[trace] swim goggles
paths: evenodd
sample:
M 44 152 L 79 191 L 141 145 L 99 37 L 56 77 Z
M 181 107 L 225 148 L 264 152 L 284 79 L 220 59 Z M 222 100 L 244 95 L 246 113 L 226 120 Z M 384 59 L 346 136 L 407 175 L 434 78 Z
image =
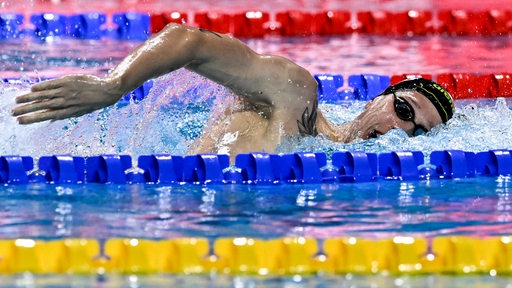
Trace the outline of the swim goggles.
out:
M 411 104 L 402 98 L 397 96 L 394 90 L 392 93 L 394 97 L 394 109 L 396 114 L 398 118 L 404 121 L 409 121 L 413 123 L 414 125 L 414 129 L 412 135 L 412 136 L 416 136 L 421 135 L 427 132 L 427 129 L 424 127 L 415 123 L 414 119 L 415 117 L 415 112 Z

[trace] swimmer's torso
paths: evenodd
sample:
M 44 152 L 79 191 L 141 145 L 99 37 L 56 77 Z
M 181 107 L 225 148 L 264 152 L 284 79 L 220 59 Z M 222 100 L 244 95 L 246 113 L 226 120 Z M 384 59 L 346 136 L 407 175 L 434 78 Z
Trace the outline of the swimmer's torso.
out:
M 280 137 L 279 133 L 267 133 L 269 121 L 254 111 L 246 110 L 248 111 L 238 111 L 228 115 L 222 115 L 214 122 L 206 126 L 201 136 L 195 140 L 191 148 L 190 154 L 205 153 L 227 154 L 234 155 L 247 152 L 260 151 L 273 152 L 280 141 Z
M 310 107 L 304 106 L 302 113 L 296 113 L 294 109 L 276 109 L 263 105 L 257 105 L 247 102 L 234 109 L 230 107 L 214 119 L 210 119 L 209 123 L 205 127 L 201 136 L 195 140 L 190 149 L 189 154 L 195 154 L 204 153 L 227 154 L 234 156 L 241 153 L 246 153 L 258 151 L 264 152 L 273 153 L 281 141 L 282 137 L 295 134 L 306 134 L 316 136 L 316 111 L 317 107 L 316 103 Z

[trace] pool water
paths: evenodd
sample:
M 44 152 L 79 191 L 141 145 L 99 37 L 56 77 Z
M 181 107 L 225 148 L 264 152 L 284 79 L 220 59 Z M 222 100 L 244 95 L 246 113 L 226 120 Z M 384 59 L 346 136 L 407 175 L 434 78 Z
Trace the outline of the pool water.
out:
M 247 237 L 270 239 L 290 236 L 323 239 L 345 236 L 386 238 L 404 234 L 409 236 L 428 237 L 447 235 L 494 236 L 512 234 L 511 192 L 512 180 L 508 177 L 480 177 L 456 180 L 431 180 L 409 182 L 382 180 L 364 183 L 335 183 L 318 185 L 306 184 L 248 185 L 242 184 L 202 185 L 187 184 L 181 185 L 134 184 L 130 185 L 99 184 L 75 185 L 39 184 L 0 186 L 1 217 L 0 238 L 36 238 L 40 239 L 77 238 L 92 238 L 101 239 L 124 237 L 158 239 L 188 237 L 205 237 L 213 240 L 220 237 Z
M 445 180 L 426 180 L 411 182 L 378 180 L 370 183 L 306 185 L 154 185 L 150 184 L 118 185 L 91 184 L 63 185 L 39 184 L 0 186 L 0 238 L 58 239 L 72 237 L 103 239 L 115 237 L 134 237 L 154 239 L 197 236 L 210 239 L 239 236 L 261 238 L 300 236 L 322 239 L 344 236 L 380 238 L 403 234 L 427 238 L 445 235 L 466 235 L 475 236 L 510 235 L 512 231 L 511 218 L 510 176 Z M 27 83 L 0 83 L 0 121 L 2 125 L 0 155 L 29 155 L 37 158 L 44 155 L 67 154 L 86 156 L 115 153 L 130 154 L 132 158 L 153 153 L 185 154 L 192 140 L 200 134 L 211 113 L 216 113 L 233 101 L 231 92 L 187 71 L 180 70 L 157 79 L 147 99 L 137 104 L 119 105 L 75 119 L 19 127 L 9 113 L 15 97 L 30 88 Z M 512 65 L 512 47 L 509 36 L 480 38 L 435 36 L 423 37 L 384 37 L 353 34 L 349 36 L 331 37 L 246 39 L 247 44 L 258 52 L 278 54 L 292 59 L 314 73 L 336 73 L 345 76 L 363 73 L 387 75 L 422 72 L 434 75 L 447 72 L 490 73 L 508 71 Z M 153 286 L 270 287 L 506 287 L 511 278 L 482 275 L 455 277 L 449 275 L 395 276 L 385 275 L 299 276 L 262 278 L 245 276 L 207 275 L 188 276 L 176 275 L 95 275 L 85 276 L 16 274 L 0 276 L 0 287 L 149 287 Z M 457 101 L 457 113 L 453 119 L 424 136 L 410 138 L 401 130 L 392 131 L 380 138 L 346 144 L 335 143 L 321 137 L 301 139 L 290 137 L 278 148 L 278 152 L 321 151 L 329 154 L 335 151 L 358 150 L 377 152 L 404 150 L 423 151 L 427 157 L 431 151 L 449 149 L 484 151 L 491 149 L 510 149 L 512 115 L 510 97 L 475 101 Z M 46 42 L 25 40 L 0 42 L 0 69 L 2 78 L 20 78 L 32 81 L 75 73 L 87 73 L 102 76 L 140 43 L 114 40 L 88 41 L 57 39 Z M 322 103 L 320 107 L 331 120 L 340 123 L 350 120 L 364 108 L 364 102 L 352 102 L 334 105 Z M 337 1 L 324 1 L 330 6 Z
M 250 47 L 259 53 L 280 55 L 289 58 L 313 73 L 335 73 L 345 75 L 367 73 L 387 75 L 410 73 L 426 73 L 435 74 L 451 72 L 480 73 L 495 73 L 507 71 L 512 63 L 512 51 L 511 40 L 508 35 L 483 37 L 434 35 L 425 37 L 391 36 L 382 36 L 357 34 L 342 36 L 281 37 L 269 36 L 262 39 L 241 39 Z M 55 77 L 75 73 L 89 73 L 102 76 L 140 43 L 136 41 L 120 41 L 107 38 L 100 40 L 79 40 L 64 38 L 58 38 L 42 42 L 29 37 L 25 39 L 0 42 L 2 53 L 0 60 L 3 78 L 15 78 L 26 77 L 34 79 Z
M 73 238 L 92 238 L 102 240 L 120 237 L 150 239 L 163 239 L 183 237 L 202 237 L 213 241 L 221 237 L 252 237 L 258 239 L 271 239 L 288 236 L 311 237 L 319 240 L 347 236 L 381 238 L 403 235 L 430 238 L 448 235 L 465 235 L 476 237 L 510 235 L 512 230 L 511 197 L 511 177 L 480 177 L 458 180 L 390 181 L 383 180 L 365 183 L 308 185 L 293 184 L 265 185 L 159 185 L 151 184 L 117 185 L 104 184 L 66 185 L 37 184 L 0 186 L 1 219 L 0 234 L 1 239 L 26 238 L 47 240 Z M 276 277 L 216 274 L 180 275 L 169 274 L 133 275 L 129 274 L 65 275 L 22 273 L 24 274 L 0 275 L 0 287 L 167 287 L 171 286 L 188 287 L 198 286 L 221 287 L 507 287 L 510 277 L 480 274 L 458 275 L 390 275 L 385 273 L 372 275 L 344 274 L 293 275 Z

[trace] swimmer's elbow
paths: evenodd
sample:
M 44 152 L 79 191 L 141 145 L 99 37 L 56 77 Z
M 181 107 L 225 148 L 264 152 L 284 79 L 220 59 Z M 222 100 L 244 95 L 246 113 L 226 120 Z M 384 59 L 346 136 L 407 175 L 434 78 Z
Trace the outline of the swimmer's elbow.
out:
M 171 23 L 173 22 L 169 23 L 162 29 L 160 33 L 169 33 L 174 31 L 178 32 L 179 31 L 184 31 L 186 30 L 186 26 L 176 23 Z
M 173 23 L 169 23 L 159 34 L 162 39 L 161 45 L 165 48 L 168 55 L 172 57 L 179 57 L 183 66 L 194 61 L 200 60 L 201 56 L 202 46 L 207 45 L 199 30 L 196 28 Z
M 196 34 L 197 28 L 191 27 L 186 26 L 175 23 L 168 23 L 165 27 L 160 33 L 169 41 L 169 44 L 174 45 L 184 42 L 193 42 L 199 40 L 199 36 L 197 32 Z

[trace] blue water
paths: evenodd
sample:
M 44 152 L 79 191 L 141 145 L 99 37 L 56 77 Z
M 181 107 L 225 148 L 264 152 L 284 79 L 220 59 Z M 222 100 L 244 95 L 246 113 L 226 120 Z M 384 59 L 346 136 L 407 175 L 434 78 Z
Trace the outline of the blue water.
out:
M 322 239 L 343 236 L 386 237 L 403 234 L 421 237 L 460 234 L 476 236 L 512 234 L 511 179 L 507 177 L 480 177 L 460 180 L 437 180 L 409 182 L 383 180 L 369 183 L 308 185 L 290 184 L 266 185 L 173 185 L 167 186 L 147 184 L 123 185 L 90 184 L 84 185 L 60 185 L 40 184 L 4 186 L 0 188 L 1 217 L 0 238 L 31 237 L 45 239 L 68 237 L 81 237 L 102 239 L 116 237 L 132 237 L 158 239 L 180 237 L 206 237 L 213 240 L 219 237 L 237 237 L 241 236 L 268 239 L 287 236 L 301 236 Z

